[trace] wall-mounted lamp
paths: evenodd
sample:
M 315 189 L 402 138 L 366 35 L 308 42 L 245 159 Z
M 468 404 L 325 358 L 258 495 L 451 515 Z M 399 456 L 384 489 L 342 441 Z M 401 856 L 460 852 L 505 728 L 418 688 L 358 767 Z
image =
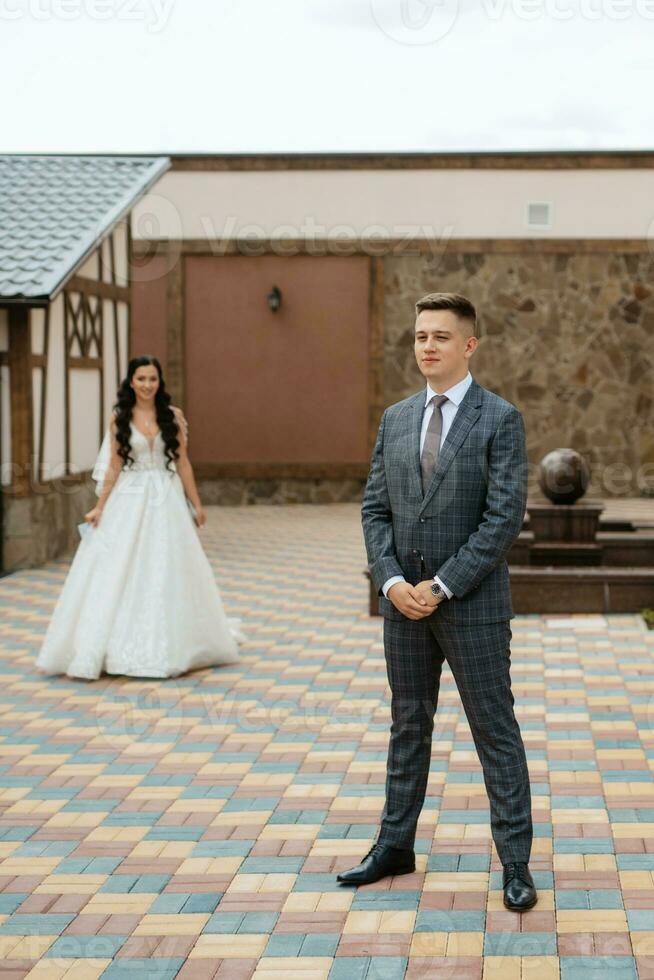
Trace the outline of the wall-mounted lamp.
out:
M 275 284 L 267 296 L 268 306 L 272 313 L 276 313 L 280 308 L 282 300 L 282 295 L 280 290 Z

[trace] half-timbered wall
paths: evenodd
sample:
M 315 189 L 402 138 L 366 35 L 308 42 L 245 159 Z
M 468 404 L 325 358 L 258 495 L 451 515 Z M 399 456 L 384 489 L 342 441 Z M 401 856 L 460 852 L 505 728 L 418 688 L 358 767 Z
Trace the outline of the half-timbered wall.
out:
M 87 260 L 67 286 L 47 308 L 30 310 L 32 365 L 33 433 L 34 474 L 38 483 L 91 469 L 108 422 L 119 384 L 126 371 L 128 349 L 129 305 L 126 294 L 127 274 L 128 234 L 124 226 L 120 226 Z
M 0 312 L 0 426 L 5 519 L 4 534 L 4 569 L 39 563 L 72 548 L 76 541 L 76 526 L 94 500 L 93 487 L 88 478 L 108 424 L 117 389 L 127 370 L 130 313 L 129 270 L 130 232 L 124 221 L 103 241 L 47 307 L 16 307 Z

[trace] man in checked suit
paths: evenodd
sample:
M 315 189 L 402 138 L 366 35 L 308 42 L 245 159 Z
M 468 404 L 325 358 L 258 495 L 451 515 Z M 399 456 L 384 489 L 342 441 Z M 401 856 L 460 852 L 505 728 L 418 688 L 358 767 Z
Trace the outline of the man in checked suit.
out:
M 510 623 L 513 613 L 506 555 L 522 527 L 527 497 L 527 461 L 523 418 L 517 407 L 476 383 L 468 369 L 477 345 L 476 312 L 471 302 L 459 294 L 433 293 L 416 303 L 415 356 L 428 387 L 387 409 L 382 417 L 362 507 L 362 520 L 370 570 L 384 618 L 384 645 L 390 689 L 392 722 L 388 756 L 385 803 L 378 840 L 359 865 L 338 875 L 339 882 L 359 885 L 415 870 L 414 843 L 418 818 L 424 802 L 430 763 L 432 734 L 443 661 L 447 661 L 457 685 L 481 763 L 489 800 L 492 835 L 503 867 L 504 905 L 521 911 L 536 904 L 537 895 L 528 866 L 532 841 L 531 798 L 525 751 L 513 708 L 510 674 Z

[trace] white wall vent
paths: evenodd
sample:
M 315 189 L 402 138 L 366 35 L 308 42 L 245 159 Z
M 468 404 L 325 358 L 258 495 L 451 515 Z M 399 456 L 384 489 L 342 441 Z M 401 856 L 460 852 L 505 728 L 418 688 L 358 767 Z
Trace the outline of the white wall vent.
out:
M 549 229 L 552 225 L 552 205 L 548 202 L 528 202 L 527 207 L 527 224 L 529 228 L 538 229 Z

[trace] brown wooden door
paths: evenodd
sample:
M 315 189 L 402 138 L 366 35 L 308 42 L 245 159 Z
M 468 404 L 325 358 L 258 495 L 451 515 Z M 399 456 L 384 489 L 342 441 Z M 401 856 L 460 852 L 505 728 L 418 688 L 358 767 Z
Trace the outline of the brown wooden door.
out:
M 368 433 L 369 259 L 365 256 L 342 257 L 268 256 L 186 256 L 184 272 L 185 400 L 190 429 L 190 451 L 194 464 L 260 464 L 294 464 L 367 463 L 369 458 Z M 276 314 L 270 311 L 266 298 L 274 284 L 282 291 L 281 307 Z

